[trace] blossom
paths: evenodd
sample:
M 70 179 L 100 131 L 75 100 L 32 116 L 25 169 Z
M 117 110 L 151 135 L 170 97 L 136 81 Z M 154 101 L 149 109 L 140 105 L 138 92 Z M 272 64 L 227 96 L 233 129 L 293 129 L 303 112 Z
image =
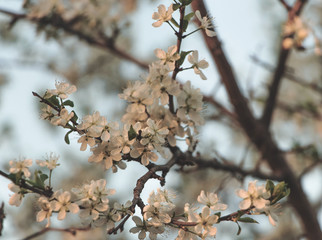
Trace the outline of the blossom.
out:
M 269 200 L 265 200 L 270 197 L 270 194 L 266 189 L 264 185 L 260 186 L 256 186 L 257 181 L 253 181 L 249 183 L 248 187 L 248 191 L 246 191 L 242 189 L 237 190 L 236 193 L 239 197 L 243 198 L 243 200 L 239 205 L 240 209 L 247 209 L 253 206 L 258 209 L 262 209 L 263 208 L 268 204 L 270 203 Z
M 203 97 L 201 93 L 200 94 L 200 89 L 195 89 L 191 86 L 191 82 L 187 81 L 183 86 L 183 88 L 179 95 L 178 95 L 177 99 L 179 107 L 177 112 L 177 116 L 182 120 L 184 121 L 188 121 L 189 119 L 185 116 L 188 115 L 191 120 L 196 124 L 200 125 L 203 124 L 203 119 L 200 113 L 202 109 L 203 103 L 202 99 Z
M 67 124 L 74 115 L 74 112 L 68 113 L 68 110 L 66 108 L 62 108 L 60 112 L 59 116 L 55 116 L 52 120 L 51 118 L 51 123 L 54 125 L 66 126 Z
M 168 47 L 168 51 L 166 53 L 164 50 L 160 49 L 156 49 L 154 52 L 156 56 L 160 59 L 160 63 L 165 65 L 167 64 L 171 70 L 173 70 L 175 66 L 175 62 L 180 59 L 180 55 L 177 52 L 177 46 L 175 45 Z
M 101 179 L 96 181 L 92 180 L 90 185 L 89 192 L 89 193 L 94 201 L 101 201 L 104 203 L 108 203 L 109 201 L 108 196 L 115 194 L 115 190 L 113 189 L 106 189 L 106 181 L 105 179 Z
M 135 222 L 136 226 L 130 229 L 130 232 L 133 233 L 137 233 L 139 232 L 138 238 L 141 240 L 146 238 L 146 233 L 149 232 L 149 239 L 154 240 L 158 239 L 157 238 L 157 234 L 160 234 L 164 232 L 164 227 L 156 227 L 151 225 L 147 222 L 143 221 L 138 217 L 133 215 L 132 220 Z
M 29 167 L 32 165 L 32 159 L 26 159 L 22 160 L 17 160 L 19 161 L 13 160 L 9 161 L 10 166 L 11 166 L 9 170 L 10 173 L 14 173 L 14 174 L 22 172 L 23 173 L 25 177 L 30 177 L 31 174 L 28 168 Z
M 203 60 L 200 60 L 199 62 L 198 51 L 193 51 L 191 55 L 188 56 L 188 60 L 192 65 L 192 66 L 194 69 L 195 74 L 201 75 L 200 76 L 202 80 L 206 80 L 207 79 L 206 77 L 200 69 L 204 69 L 208 67 L 209 65 L 207 61 Z
M 214 211 L 218 211 L 219 210 L 221 211 L 226 210 L 227 206 L 228 205 L 224 204 L 218 202 L 219 200 L 217 196 L 217 194 L 213 193 L 208 193 L 207 191 L 206 195 L 203 189 L 197 199 L 199 203 L 201 203 L 207 206 Z
M 49 157 L 47 154 L 47 158 L 44 160 L 36 160 L 36 162 L 39 166 L 43 167 L 47 167 L 48 169 L 52 170 L 58 166 L 61 165 L 57 163 L 57 162 L 59 158 L 59 156 L 54 154 L 55 153 L 50 153 Z
M 154 12 L 152 16 L 152 20 L 153 19 L 158 21 L 151 24 L 155 27 L 159 27 L 164 23 L 162 22 L 166 22 L 172 19 L 173 7 L 172 3 L 166 11 L 166 7 L 163 4 L 162 4 L 158 6 L 158 12 Z
M 42 112 L 40 116 L 41 119 L 46 120 L 50 120 L 56 115 L 53 112 L 53 108 L 48 105 L 45 106 L 47 107 L 42 108 L 41 111 Z
M 68 96 L 69 95 L 76 91 L 77 89 L 75 85 L 70 85 L 69 83 L 63 82 L 56 82 L 55 85 L 56 89 L 48 90 L 47 91 L 44 98 L 49 98 L 54 95 L 56 95 L 62 99 L 66 99 Z
M 90 145 L 88 146 L 92 147 L 96 144 L 95 139 L 96 138 L 91 137 L 86 134 L 82 136 L 78 139 L 78 143 L 82 143 L 81 144 L 80 150 L 83 151 L 85 151 L 87 149 L 87 145 Z
M 132 146 L 133 148 L 130 152 L 130 156 L 133 158 L 139 158 L 141 155 L 141 162 L 144 166 L 148 165 L 150 160 L 155 162 L 156 161 L 158 160 L 158 156 L 153 152 L 139 142 L 137 141 Z
M 46 227 L 49 227 L 50 225 L 50 218 L 52 214 L 52 210 L 51 205 L 47 197 L 41 196 L 40 198 L 39 196 L 38 202 L 41 208 L 41 209 L 37 214 L 36 218 L 37 222 L 41 222 L 46 219 L 47 219 L 47 222 Z
M 10 197 L 9 202 L 10 205 L 13 205 L 19 207 L 21 203 L 24 196 L 23 192 L 22 192 L 21 188 L 13 183 L 9 183 L 11 184 L 8 184 L 8 187 L 10 191 L 14 192 L 14 194 Z
M 99 202 L 92 202 L 86 201 L 81 205 L 82 209 L 79 214 L 79 217 L 82 218 L 89 218 L 92 220 L 97 220 L 99 217 L 99 213 L 108 210 L 109 206 L 105 203 Z
M 216 36 L 216 35 L 215 31 L 211 30 L 212 28 L 213 30 L 213 26 L 211 20 L 212 22 L 212 18 L 206 17 L 208 16 L 201 17 L 200 11 L 198 9 L 195 13 L 195 14 L 200 22 L 202 24 L 199 27 L 199 28 L 204 29 L 207 35 L 207 36 L 212 37 Z
M 195 221 L 197 224 L 194 229 L 198 234 L 202 234 L 203 237 L 211 236 L 215 236 L 217 231 L 216 227 L 213 227 L 214 224 L 216 224 L 219 218 L 217 215 L 211 215 L 211 212 L 209 207 L 205 206 L 200 214 L 196 214 L 194 215 Z
M 268 216 L 270 224 L 275 227 L 278 220 L 278 215 L 282 214 L 281 213 L 280 211 L 281 205 L 279 204 L 275 204 L 273 205 L 269 205 L 265 206 L 263 209 L 258 210 L 259 214 L 260 213 L 264 212 L 266 216 Z
M 55 191 L 54 196 L 55 200 L 51 202 L 51 207 L 53 210 L 54 211 L 58 211 L 58 220 L 63 220 L 66 216 L 66 212 L 71 211 L 69 212 L 76 213 L 79 211 L 79 208 L 77 204 L 71 202 L 71 196 L 70 192 L 67 191 L 63 192 L 61 190 L 56 192 Z
M 88 136 L 95 137 L 100 137 L 103 129 L 103 124 L 106 123 L 106 119 L 102 116 L 99 115 L 101 114 L 97 111 L 96 111 L 92 114 L 94 115 L 86 115 L 83 119 L 81 124 L 76 127 L 80 130 L 87 130 L 87 132 Z
M 160 121 L 156 123 L 155 121 L 149 118 L 147 121 L 147 124 L 148 126 L 142 130 L 142 140 L 139 142 L 143 145 L 147 145 L 145 144 L 152 143 L 156 148 L 156 145 L 164 144 L 165 142 L 165 138 L 169 132 L 168 128 L 166 127 L 162 127 L 160 123 L 162 123 Z

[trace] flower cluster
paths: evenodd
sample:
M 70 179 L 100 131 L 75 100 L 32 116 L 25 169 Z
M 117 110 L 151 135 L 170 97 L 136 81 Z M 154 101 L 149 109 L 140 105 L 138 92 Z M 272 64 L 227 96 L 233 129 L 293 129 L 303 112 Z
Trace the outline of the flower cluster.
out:
M 188 154 L 192 157 L 197 141 L 198 127 L 204 123 L 203 115 L 203 96 L 199 89 L 194 88 L 190 80 L 180 84 L 175 79 L 180 71 L 191 69 L 204 80 L 208 79 L 201 70 L 208 67 L 208 61 L 200 60 L 198 50 L 180 51 L 181 44 L 168 47 L 167 51 L 157 48 L 154 52 L 158 60 L 150 64 L 148 74 L 140 81 L 130 82 L 119 97 L 128 103 L 125 113 L 122 118 L 122 123 L 110 122 L 97 111 L 85 116 L 79 121 L 75 112 L 66 109 L 75 105 L 68 97 L 76 91 L 76 86 L 63 82 L 56 82 L 55 89 L 47 90 L 43 97 L 36 94 L 47 106 L 42 109 L 41 118 L 47 120 L 52 124 L 69 130 L 64 139 L 69 144 L 69 134 L 75 131 L 79 136 L 80 150 L 85 151 L 89 147 L 91 153 L 88 162 L 102 164 L 106 170 L 111 168 L 113 172 L 127 167 L 125 161 L 139 162 L 150 171 L 159 166 L 149 162 L 157 162 L 160 156 L 165 159 L 176 160 L 174 148 L 177 144 L 177 139 L 186 140 L 188 147 Z M 156 239 L 158 235 L 164 233 L 167 227 L 179 228 L 177 240 L 215 238 L 217 231 L 215 225 L 222 221 L 247 222 L 253 223 L 257 221 L 249 217 L 243 218 L 244 215 L 264 214 L 268 217 L 271 224 L 276 226 L 278 201 L 290 193 L 284 181 L 276 185 L 271 181 L 267 181 L 265 186 L 256 186 L 256 181 L 249 183 L 247 191 L 239 189 L 236 194 L 243 199 L 239 205 L 240 210 L 222 217 L 221 212 L 227 210 L 227 205 L 220 202 L 217 193 L 201 191 L 197 199 L 196 207 L 186 202 L 182 214 L 178 214 L 178 207 L 174 201 L 175 195 L 164 189 L 151 192 L 145 205 L 140 196 L 144 186 L 136 186 L 134 199 L 123 204 L 116 202 L 110 205 L 110 196 L 116 193 L 114 189 L 106 189 L 106 179 L 94 180 L 70 191 L 58 190 L 53 192 L 51 184 L 52 171 L 58 166 L 59 157 L 51 153 L 45 160 L 37 160 L 36 163 L 41 167 L 46 167 L 50 172 L 48 176 L 37 169 L 32 177 L 29 169 L 32 164 L 32 159 L 14 160 L 9 162 L 12 183 L 7 187 L 14 193 L 9 200 L 10 205 L 19 206 L 25 195 L 34 192 L 40 195 L 37 199 L 39 210 L 36 217 L 38 223 L 47 220 L 46 228 L 50 226 L 50 220 L 53 214 L 57 214 L 58 220 L 64 220 L 68 213 L 78 214 L 83 223 L 96 227 L 104 225 L 109 233 L 121 228 L 133 213 L 136 206 L 141 208 L 142 218 L 135 216 L 131 217 L 136 225 L 129 232 L 138 234 L 138 239 L 145 239 L 148 233 L 150 239 Z M 43 18 L 58 14 L 66 21 L 84 17 L 90 26 L 103 26 L 105 19 L 101 17 L 109 11 L 109 4 L 98 10 L 104 2 L 99 0 L 94 5 L 88 0 L 66 2 L 59 0 L 55 1 L 42 1 L 30 7 L 29 18 Z M 178 35 L 183 34 L 186 30 L 191 17 L 196 16 L 201 24 L 197 30 L 203 29 L 209 37 L 215 36 L 211 18 L 201 16 L 199 11 L 182 16 L 186 23 L 180 26 L 171 16 L 179 8 L 184 8 L 191 2 L 185 1 L 176 2 L 167 9 L 162 3 L 153 15 L 153 27 L 159 27 L 166 21 Z M 285 30 L 287 35 L 297 34 L 295 39 L 304 40 L 306 34 L 301 23 L 295 20 L 293 25 L 287 26 Z M 182 67 L 186 57 L 191 66 L 187 68 Z M 181 29 L 178 33 L 170 23 Z M 153 178 L 161 178 L 153 171 Z M 179 41 L 192 33 L 177 38 Z M 162 179 L 167 174 L 163 171 Z M 49 184 L 44 183 L 49 178 Z
M 91 32 L 94 30 L 105 32 L 103 31 L 110 26 L 118 22 L 122 19 L 121 16 L 125 12 L 129 12 L 131 9 L 127 7 L 126 3 L 122 4 L 118 4 L 118 2 L 111 0 L 95 0 L 94 2 L 90 0 L 73 0 L 69 1 L 57 0 L 52 1 L 42 0 L 37 1 L 26 1 L 25 7 L 27 8 L 28 16 L 30 19 L 57 18 L 61 19 L 68 24 L 74 25 L 75 29 L 84 31 L 85 32 Z M 114 5 L 117 4 L 117 7 Z

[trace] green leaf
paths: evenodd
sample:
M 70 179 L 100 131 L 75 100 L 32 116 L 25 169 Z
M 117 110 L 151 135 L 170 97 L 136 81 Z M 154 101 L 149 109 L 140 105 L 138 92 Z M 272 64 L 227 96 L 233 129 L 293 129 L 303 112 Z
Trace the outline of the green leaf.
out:
M 182 25 L 183 32 L 186 32 L 187 26 L 188 28 L 189 21 L 188 21 L 184 19 Z
M 135 138 L 136 138 L 137 134 L 132 125 L 131 124 L 130 129 L 128 132 L 128 136 L 129 140 L 131 140 Z
M 243 217 L 245 218 L 240 218 L 236 221 L 247 223 L 259 223 L 257 221 L 252 218 L 248 217 Z
M 190 13 L 186 15 L 185 15 L 184 19 L 188 21 L 188 23 L 195 14 L 193 13 L 195 12 L 192 12 Z
M 180 55 L 180 59 L 178 61 L 178 66 L 181 66 L 183 63 L 186 57 L 189 53 L 194 52 L 192 51 L 181 51 Z
M 173 18 L 170 20 L 172 24 L 178 28 L 180 28 L 179 24 L 178 24 L 174 18 Z
M 175 10 L 179 9 L 180 6 L 182 6 L 178 3 L 177 4 L 173 4 L 173 11 L 177 11 Z
M 76 123 L 78 119 L 78 117 L 75 111 L 71 111 L 75 114 L 74 115 L 71 119 L 71 121 Z
M 274 190 L 272 196 L 271 204 L 275 204 L 277 202 L 281 199 L 285 197 L 290 193 L 289 188 L 288 188 L 286 183 L 285 182 L 281 182 L 277 184 L 274 188 Z
M 72 131 L 73 133 L 73 130 L 71 130 L 67 132 L 64 138 L 65 142 L 68 144 L 70 144 L 69 135 Z
M 62 103 L 66 106 L 74 107 L 74 105 L 73 101 L 69 100 L 67 100 Z
M 220 219 L 221 215 L 221 212 L 216 212 L 214 215 L 218 216 Z
M 271 196 L 272 195 L 274 188 L 275 185 L 274 184 L 271 180 L 267 180 L 266 185 L 266 189 L 269 193 L 270 191 Z
M 36 170 L 34 174 L 35 181 L 33 182 L 29 181 L 33 186 L 37 187 L 42 188 L 44 189 L 45 187 L 45 183 L 44 183 L 47 178 L 48 180 L 48 176 L 47 175 L 42 173 L 40 170 Z
M 55 106 L 59 107 L 60 109 L 60 103 L 56 95 L 53 95 L 53 96 L 47 99 L 47 101 L 51 103 Z
M 179 2 L 183 2 L 181 3 L 186 6 L 190 4 L 191 4 L 192 0 L 183 0 Z

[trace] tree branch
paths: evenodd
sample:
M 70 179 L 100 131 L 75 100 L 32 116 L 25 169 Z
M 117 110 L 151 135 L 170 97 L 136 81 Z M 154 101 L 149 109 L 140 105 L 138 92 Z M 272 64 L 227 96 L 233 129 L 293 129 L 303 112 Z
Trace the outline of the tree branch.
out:
M 266 128 L 268 129 L 270 125 L 274 109 L 276 104 L 276 100 L 278 95 L 278 92 L 283 75 L 286 67 L 286 63 L 290 52 L 290 49 L 286 49 L 281 46 L 280 52 L 279 55 L 278 62 L 273 78 L 272 83 L 269 90 L 269 95 L 267 99 L 261 119 L 261 120 Z M 294 3 L 293 7 L 289 11 L 289 16 L 288 21 L 293 21 L 294 17 L 299 15 L 300 14 L 303 7 L 306 2 L 306 0 L 296 0 L 298 1 Z M 291 35 L 293 36 L 286 36 L 292 38 L 295 36 Z
M 228 62 L 219 40 L 216 36 L 212 38 L 208 37 L 203 30 L 203 36 L 213 58 L 219 73 L 227 91 L 230 100 L 238 117 L 241 126 L 251 141 L 262 154 L 263 159 L 266 159 L 269 165 L 276 175 L 278 177 L 283 177 L 288 184 L 291 190 L 289 200 L 292 205 L 299 216 L 305 229 L 307 236 L 312 240 L 321 239 L 321 231 L 315 212 L 311 206 L 309 201 L 297 179 L 288 165 L 283 155 L 274 142 L 270 133 L 265 125 L 255 119 L 247 105 L 247 103 L 238 86 L 230 64 Z M 202 16 L 207 16 L 207 11 L 203 1 L 204 0 L 196 0 L 192 2 L 192 7 L 194 11 L 199 10 Z M 298 5 L 297 1 L 297 9 L 301 9 Z M 303 3 L 306 1 L 300 1 Z
M 12 17 L 17 20 L 23 19 L 32 22 L 32 23 L 48 25 L 64 30 L 65 32 L 78 37 L 81 40 L 86 42 L 90 45 L 104 49 L 109 51 L 120 58 L 134 63 L 140 67 L 144 69 L 148 69 L 148 64 L 144 63 L 125 52 L 114 45 L 114 41 L 107 37 L 102 33 L 98 34 L 102 37 L 97 37 L 95 38 L 88 34 L 82 32 L 73 28 L 66 22 L 64 22 L 60 17 L 59 21 L 54 21 L 50 18 L 30 18 L 25 14 L 20 14 L 9 11 L 8 10 L 0 9 L 0 13 L 3 13 Z
M 89 225 L 88 227 L 80 228 L 73 227 L 69 228 L 50 228 L 52 227 L 42 229 L 42 230 L 28 236 L 22 239 L 25 240 L 29 240 L 37 237 L 50 231 L 64 232 L 72 234 L 74 236 L 76 236 L 78 230 L 79 231 L 89 231 L 91 229 Z

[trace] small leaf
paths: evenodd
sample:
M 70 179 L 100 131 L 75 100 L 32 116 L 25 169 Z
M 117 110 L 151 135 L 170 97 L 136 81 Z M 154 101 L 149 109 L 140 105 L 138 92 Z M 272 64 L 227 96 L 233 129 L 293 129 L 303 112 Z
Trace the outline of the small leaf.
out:
M 128 132 L 128 136 L 129 140 L 131 140 L 135 138 L 136 138 L 137 134 L 132 125 L 131 124 L 130 129 Z
M 190 4 L 191 4 L 192 0 L 182 0 L 182 4 L 186 6 Z M 181 2 L 181 1 L 180 0 L 180 2 Z
M 188 21 L 184 19 L 182 25 L 183 32 L 186 32 L 187 26 L 188 28 L 189 21 Z
M 243 217 L 245 218 L 240 218 L 236 221 L 247 223 L 259 223 L 257 221 L 249 217 Z
M 74 115 L 71 119 L 72 122 L 76 123 L 78 119 L 78 117 L 75 111 L 71 111 L 75 114 Z
M 47 99 L 47 101 L 51 103 L 55 106 L 59 107 L 60 109 L 60 103 L 56 95 L 53 95 L 53 96 Z
M 43 188 L 45 188 L 45 184 L 44 183 L 47 178 L 48 180 L 48 176 L 47 175 L 42 173 L 40 170 L 36 170 L 34 173 L 35 182 L 34 180 L 34 182 L 28 181 L 30 183 L 34 186 L 37 187 L 45 189 Z
M 270 191 L 271 196 L 272 195 L 274 188 L 275 185 L 274 184 L 271 180 L 267 180 L 266 185 L 266 189 L 269 193 Z
M 220 219 L 221 215 L 221 212 L 216 212 L 214 215 L 218 216 Z
M 181 66 L 183 63 L 186 57 L 189 53 L 194 52 L 192 51 L 181 51 L 180 55 L 180 59 L 176 62 L 178 62 L 178 66 Z
M 174 4 L 173 5 L 173 11 L 177 11 L 175 10 L 179 9 L 180 6 L 182 6 L 178 3 Z
M 74 107 L 74 105 L 73 101 L 69 100 L 67 100 L 62 103 L 66 106 Z
M 188 21 L 188 23 L 195 14 L 196 13 L 192 12 L 190 13 L 186 15 L 185 15 L 184 19 Z
M 176 26 L 177 28 L 181 27 L 179 25 L 173 17 L 171 20 L 170 20 L 172 24 Z
M 64 138 L 65 142 L 68 144 L 70 144 L 69 135 L 73 130 L 71 130 L 67 132 Z

